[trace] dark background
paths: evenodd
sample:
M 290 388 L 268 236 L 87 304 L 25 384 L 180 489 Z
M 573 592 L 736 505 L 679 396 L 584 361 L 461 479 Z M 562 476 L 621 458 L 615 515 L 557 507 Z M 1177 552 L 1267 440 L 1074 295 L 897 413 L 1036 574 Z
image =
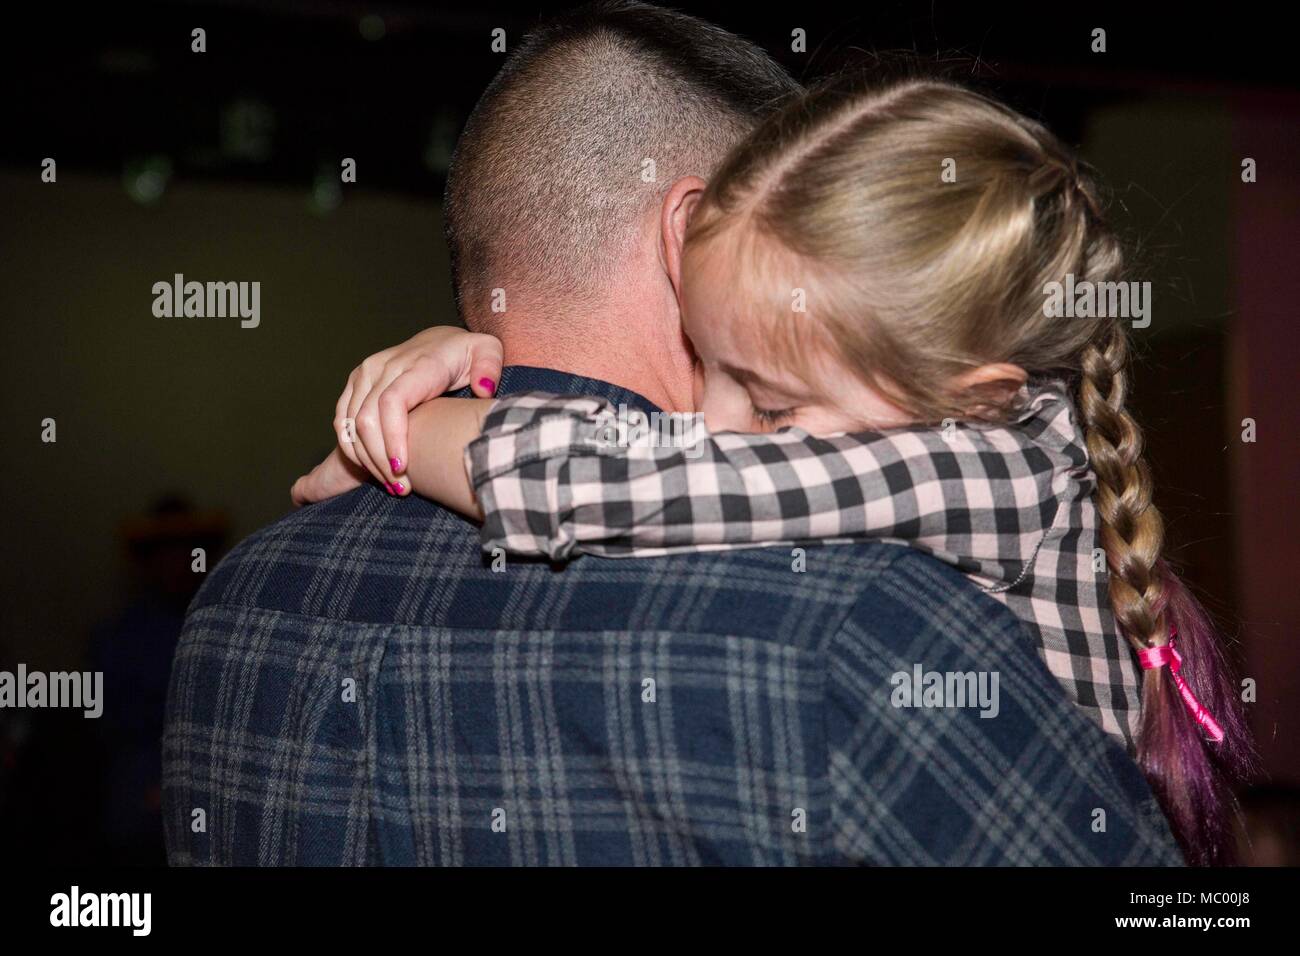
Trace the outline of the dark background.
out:
M 231 2 L 7 9 L 0 33 L 0 381 L 4 533 L 0 538 L 0 669 L 103 669 L 107 705 L 100 721 L 65 712 L 0 710 L 0 857 L 66 862 L 161 862 L 157 744 L 170 655 L 184 605 L 202 578 L 188 567 L 195 540 L 207 545 L 210 568 L 224 548 L 288 510 L 288 486 L 330 448 L 333 401 L 358 360 L 431 324 L 455 322 L 439 213 L 443 176 L 459 127 L 503 57 L 490 49 L 491 30 L 503 27 L 511 47 L 547 6 L 497 3 Z M 946 75 L 976 83 L 1045 121 L 1100 169 L 1114 192 L 1114 213 L 1155 296 L 1152 326 L 1134 333 L 1140 357 L 1135 401 L 1147 432 L 1173 555 L 1229 635 L 1240 673 L 1258 684 L 1250 712 L 1268 775 L 1245 795 L 1259 862 L 1296 862 L 1300 659 L 1300 521 L 1292 498 L 1300 487 L 1296 238 L 1300 219 L 1300 98 L 1286 21 L 1258 8 L 900 3 L 680 6 L 763 44 L 797 76 L 808 80 L 847 61 L 890 64 L 905 52 Z M 150 286 L 179 272 L 189 279 L 261 281 L 262 326 L 241 330 L 237 319 L 157 319 Z M 341 158 L 357 160 L 358 183 L 339 184 Z M 207 53 L 190 52 L 192 28 L 207 30 Z M 807 30 L 808 53 L 790 51 L 793 28 Z M 57 160 L 57 183 L 41 183 L 41 160 Z M 1107 53 L 1090 52 L 1093 28 L 1107 30 Z M 1258 182 L 1241 182 L 1241 161 L 1257 160 Z M 40 441 L 44 418 L 57 420 L 57 443 Z M 1242 442 L 1242 419 L 1256 421 L 1257 441 Z

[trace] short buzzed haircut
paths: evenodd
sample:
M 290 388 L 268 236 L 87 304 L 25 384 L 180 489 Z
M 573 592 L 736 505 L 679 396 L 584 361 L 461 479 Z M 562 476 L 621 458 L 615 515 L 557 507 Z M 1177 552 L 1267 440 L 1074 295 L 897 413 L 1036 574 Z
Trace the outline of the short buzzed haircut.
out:
M 591 4 L 543 23 L 516 47 L 476 105 L 457 144 L 445 188 L 444 218 L 457 297 L 463 313 L 486 311 L 467 308 L 469 301 L 485 304 L 492 289 L 514 283 L 569 299 L 597 295 L 632 242 L 646 210 L 660 201 L 673 182 L 692 174 L 707 178 L 727 153 L 761 118 L 801 87 L 759 47 L 714 25 L 674 11 L 626 0 Z

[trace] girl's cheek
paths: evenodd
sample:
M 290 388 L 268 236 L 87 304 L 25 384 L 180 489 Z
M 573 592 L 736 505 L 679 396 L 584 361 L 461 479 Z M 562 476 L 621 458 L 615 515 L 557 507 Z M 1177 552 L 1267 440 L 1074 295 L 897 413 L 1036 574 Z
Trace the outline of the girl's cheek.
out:
M 844 433 L 851 433 L 872 430 L 870 423 L 865 418 L 849 415 L 837 407 L 811 405 L 800 408 L 790 420 L 781 424 L 796 425 L 814 436 L 821 437 Z
M 735 383 L 715 380 L 721 376 L 716 376 L 704 384 L 702 398 L 697 406 L 711 432 L 733 431 L 746 432 L 754 430 L 751 405 L 746 391 Z

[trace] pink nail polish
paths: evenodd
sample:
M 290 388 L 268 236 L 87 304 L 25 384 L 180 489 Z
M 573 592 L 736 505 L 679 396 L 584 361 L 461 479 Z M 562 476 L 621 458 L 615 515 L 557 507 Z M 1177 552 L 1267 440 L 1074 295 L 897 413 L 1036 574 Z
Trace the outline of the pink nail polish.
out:
M 392 486 L 393 493 L 397 495 L 402 495 L 404 488 L 401 482 L 395 482 Z
M 482 377 L 479 382 L 480 387 L 487 391 L 491 394 L 495 394 L 496 384 L 493 380 L 487 377 Z
M 394 494 L 393 488 L 393 484 L 385 482 L 384 485 L 385 490 L 391 494 Z
M 394 473 L 402 472 L 402 463 L 400 459 L 396 457 L 390 458 L 390 465 Z

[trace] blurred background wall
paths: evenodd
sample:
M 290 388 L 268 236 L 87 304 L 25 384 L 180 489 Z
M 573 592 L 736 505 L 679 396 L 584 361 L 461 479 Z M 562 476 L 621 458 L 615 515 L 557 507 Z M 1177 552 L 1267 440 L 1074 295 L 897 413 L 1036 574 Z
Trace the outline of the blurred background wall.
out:
M 0 289 L 0 346 L 7 359 L 0 394 L 16 430 L 9 476 L 16 494 L 0 549 L 6 571 L 3 613 L 10 653 L 57 668 L 78 666 L 81 633 L 109 609 L 125 583 L 118 524 L 128 516 L 143 513 L 159 495 L 182 490 L 196 504 L 228 513 L 234 541 L 285 513 L 291 481 L 331 448 L 333 403 L 359 360 L 432 324 L 456 321 L 438 208 L 434 200 L 361 192 L 325 217 L 310 210 L 307 192 L 269 185 L 177 182 L 156 207 L 144 207 L 128 198 L 120 178 L 66 170 L 52 189 L 31 190 L 29 177 L 0 171 L 0 200 L 13 227 L 0 234 L 0 254 L 9 277 Z M 237 318 L 155 318 L 152 283 L 171 280 L 176 272 L 198 280 L 260 280 L 262 323 L 244 330 Z M 30 431 L 48 416 L 57 422 L 57 443 L 32 445 Z
M 438 208 L 446 164 L 460 124 L 500 62 L 489 33 L 500 26 L 512 44 L 540 14 L 537 4 L 418 5 L 283 1 L 143 5 L 64 17 L 58 7 L 22 13 L 1 39 L 6 96 L 0 108 L 0 384 L 5 532 L 0 538 L 0 668 L 67 669 L 104 665 L 141 704 L 135 724 L 107 729 L 65 714 L 0 712 L 0 855 L 158 862 L 162 849 L 151 823 L 158 686 L 165 687 L 168 631 L 183 609 L 187 552 L 166 543 L 205 528 L 216 552 L 287 511 L 289 484 L 330 449 L 333 402 L 356 362 L 430 324 L 456 322 Z M 1250 711 L 1272 787 L 1253 796 L 1275 828 L 1295 827 L 1300 748 L 1294 692 L 1300 688 L 1300 520 L 1291 499 L 1300 485 L 1296 244 L 1300 222 L 1300 95 L 1277 34 L 1265 25 L 1129 10 L 968 9 L 965 5 L 893 2 L 847 13 L 828 3 L 767 12 L 716 4 L 680 5 L 762 43 L 799 77 L 902 49 L 993 90 L 1079 146 L 1112 185 L 1114 214 L 1155 294 L 1152 327 L 1134 333 L 1141 362 L 1134 399 L 1146 428 L 1175 558 L 1234 640 L 1236 663 L 1259 687 Z M 244 330 L 237 319 L 155 318 L 152 283 L 185 279 L 261 282 L 261 326 Z M 341 158 L 357 160 L 357 183 L 339 184 Z M 1090 30 L 1108 29 L 1108 53 L 1090 52 Z M 192 27 L 206 28 L 208 53 L 190 52 Z M 1241 160 L 1256 159 L 1259 182 L 1242 183 Z M 790 50 L 792 28 L 808 31 L 807 53 Z M 41 182 L 43 158 L 57 159 L 57 183 Z M 57 443 L 40 442 L 43 419 L 56 419 Z M 1245 417 L 1256 419 L 1257 441 L 1241 441 Z

